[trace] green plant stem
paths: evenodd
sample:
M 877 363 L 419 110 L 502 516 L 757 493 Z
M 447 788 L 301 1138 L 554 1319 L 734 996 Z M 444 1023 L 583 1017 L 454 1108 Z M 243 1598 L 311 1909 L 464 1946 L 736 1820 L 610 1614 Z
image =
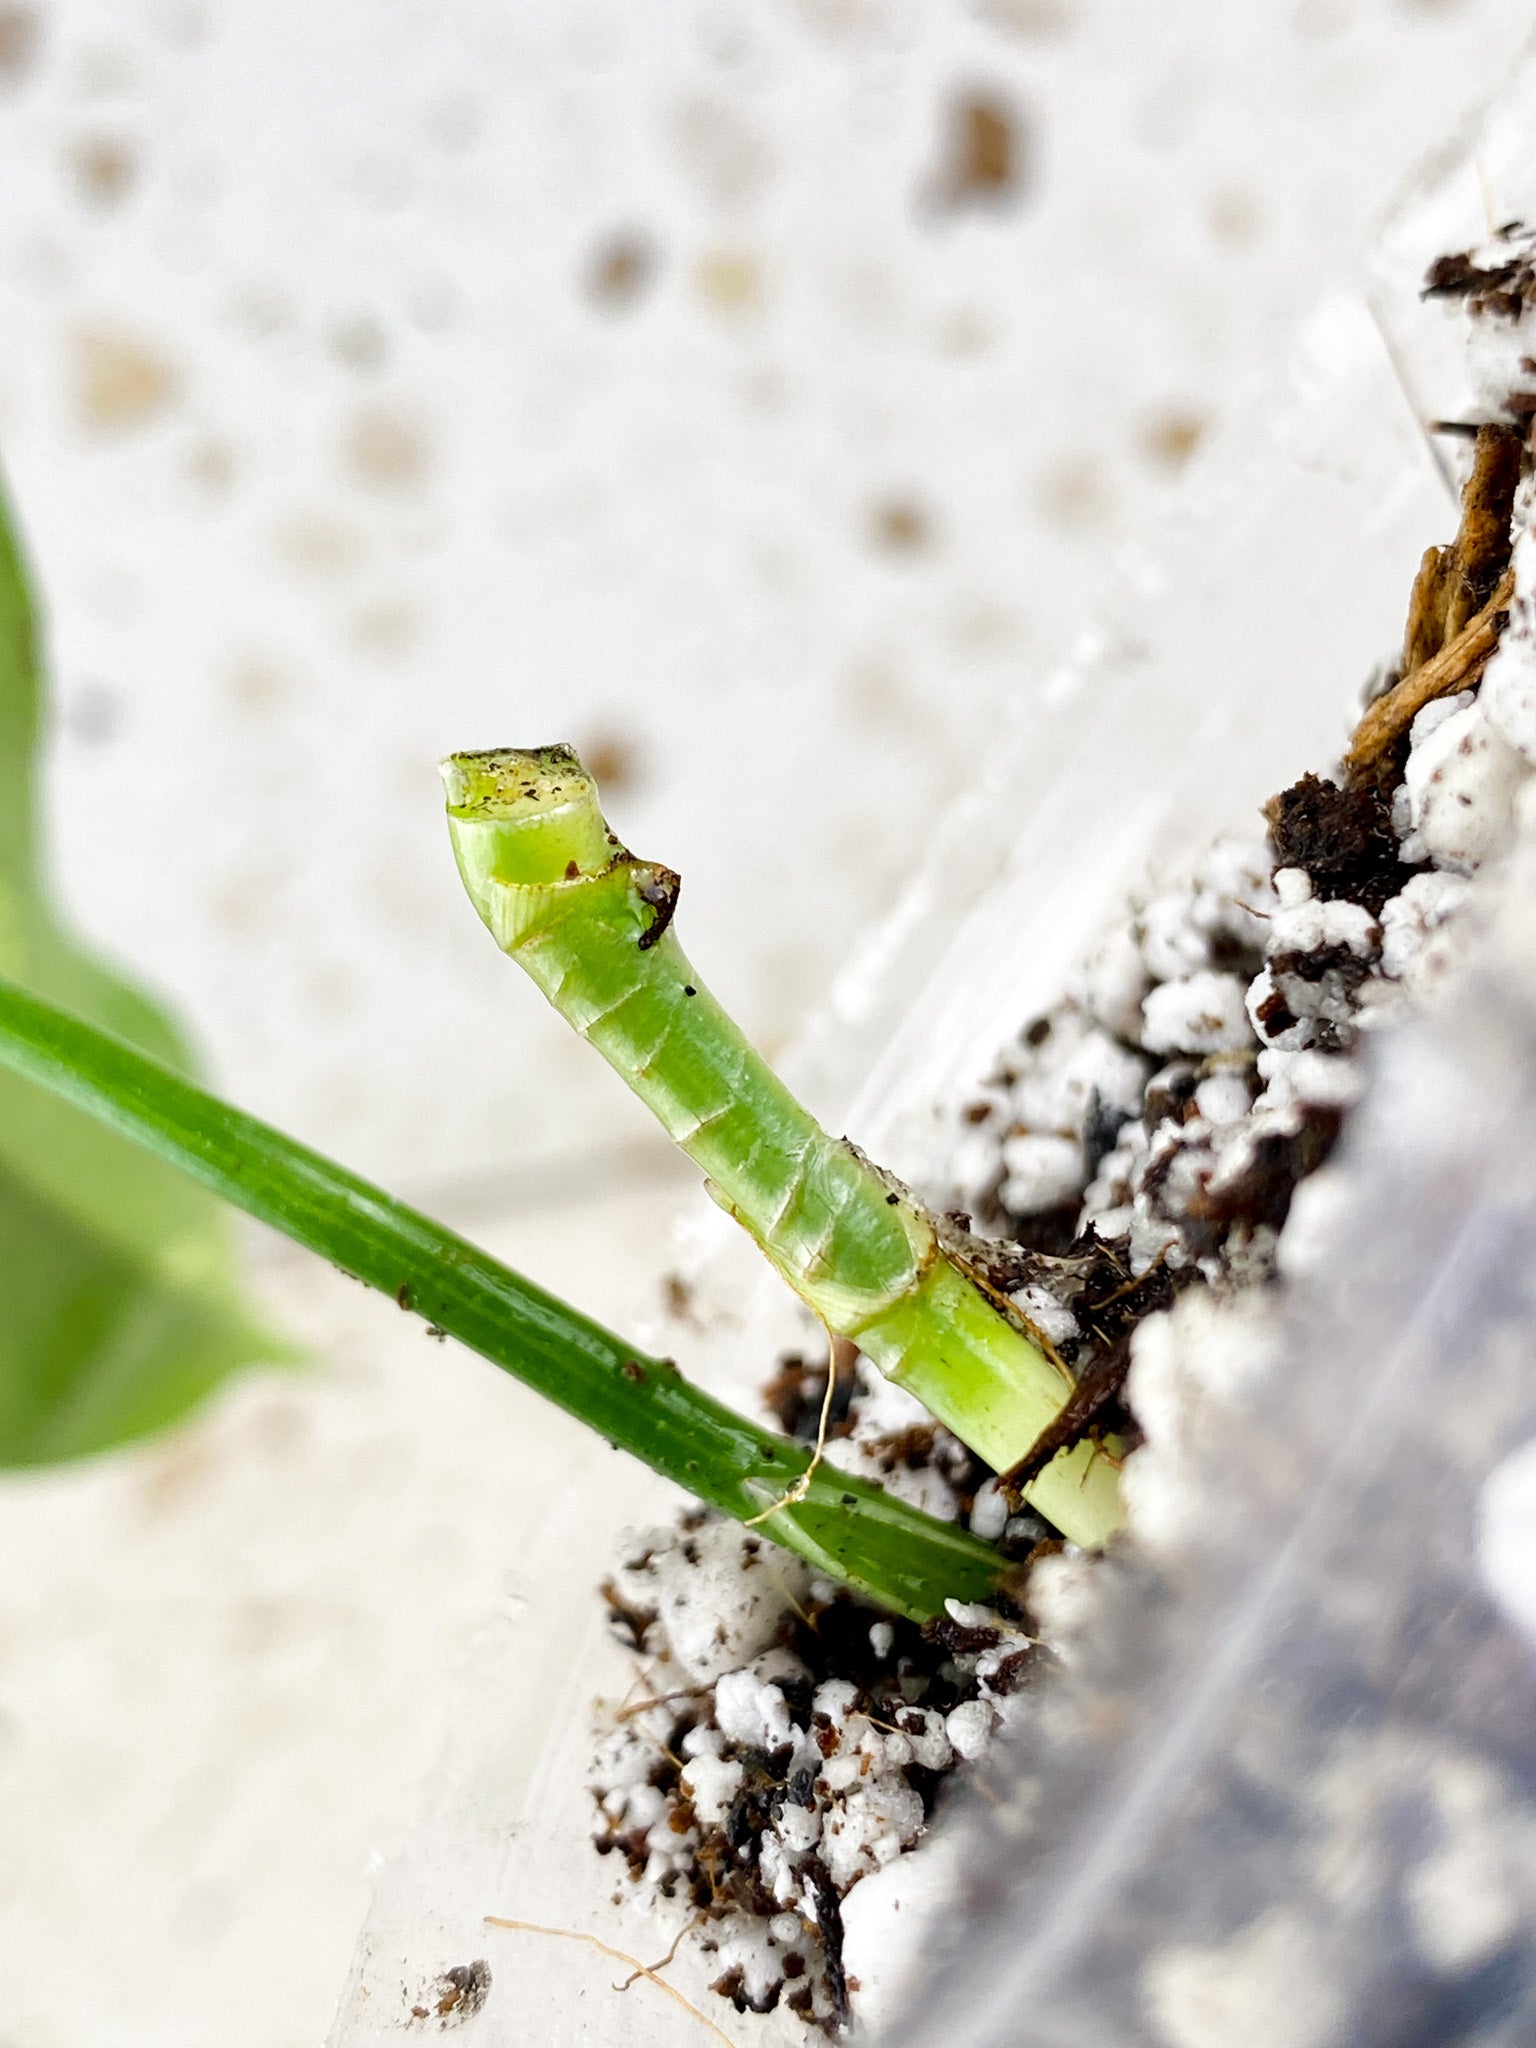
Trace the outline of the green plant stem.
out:
M 696 1496 L 740 1520 L 759 1518 L 805 1476 L 812 1460 L 805 1446 L 771 1435 L 688 1383 L 668 1360 L 649 1357 L 427 1217 L 117 1040 L 0 979 L 0 1066 L 51 1091 L 176 1166 L 236 1205 L 452 1335 Z M 922 1621 L 943 1613 L 946 1598 L 988 1601 L 1007 1585 L 1011 1569 L 989 1546 L 823 1464 L 811 1476 L 803 1499 L 779 1507 L 761 1522 L 762 1531 L 821 1571 L 894 1611 Z
M 1001 1472 L 1020 1461 L 1065 1406 L 1074 1382 L 1006 1304 L 986 1291 L 921 1203 L 845 1141 L 829 1137 L 755 1052 L 688 963 L 670 922 L 680 883 L 671 871 L 635 858 L 608 829 L 591 779 L 568 747 L 455 755 L 444 764 L 451 837 L 468 894 L 500 947 L 521 965 L 571 1024 L 609 1061 L 707 1175 L 711 1191 L 827 1326 L 846 1338 Z M 1034 1505 L 1071 1539 L 1091 1546 L 1105 1540 L 1123 1521 L 1114 1450 L 1083 1443 L 1058 1455 L 1025 1491 Z

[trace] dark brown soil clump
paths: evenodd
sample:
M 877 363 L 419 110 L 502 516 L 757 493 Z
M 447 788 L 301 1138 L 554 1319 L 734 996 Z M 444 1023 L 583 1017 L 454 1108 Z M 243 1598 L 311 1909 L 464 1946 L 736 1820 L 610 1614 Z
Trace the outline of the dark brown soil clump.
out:
M 1319 898 L 1352 900 L 1378 916 L 1386 903 L 1401 890 L 1410 872 L 1400 860 L 1389 799 L 1373 788 L 1343 788 L 1310 773 L 1269 801 L 1265 808 L 1278 865 L 1300 868 L 1308 875 Z

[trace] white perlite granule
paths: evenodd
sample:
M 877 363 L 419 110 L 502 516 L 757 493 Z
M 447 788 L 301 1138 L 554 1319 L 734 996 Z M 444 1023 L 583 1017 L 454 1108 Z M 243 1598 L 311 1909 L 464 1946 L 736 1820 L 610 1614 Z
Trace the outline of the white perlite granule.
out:
M 1245 1009 L 1245 985 L 1236 975 L 1202 970 L 1154 988 L 1144 1001 L 1142 1043 L 1150 1052 L 1205 1054 L 1243 1050 L 1251 1041 L 1251 1031 Z
M 1498 730 L 1485 707 L 1475 700 L 1461 706 L 1420 736 L 1416 725 L 1402 787 L 1407 796 L 1403 850 L 1405 859 L 1431 859 L 1437 867 L 1465 874 L 1506 852 L 1513 841 L 1513 799 L 1531 764 Z

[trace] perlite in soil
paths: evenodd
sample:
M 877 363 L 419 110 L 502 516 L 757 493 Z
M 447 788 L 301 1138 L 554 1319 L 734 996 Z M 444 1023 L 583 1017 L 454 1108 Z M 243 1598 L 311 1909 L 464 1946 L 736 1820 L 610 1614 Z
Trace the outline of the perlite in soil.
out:
M 1062 1001 L 1025 1024 L 982 1085 L 952 1114 L 949 1182 L 926 1192 L 980 1269 L 1073 1376 L 1073 1399 L 1002 1485 L 996 1471 L 863 1360 L 849 1373 L 826 1457 L 1011 1550 L 1030 1566 L 1018 1607 L 961 1607 L 927 1630 L 894 1629 L 802 1573 L 789 1582 L 740 1533 L 707 1518 L 633 1538 L 607 1591 L 616 1628 L 647 1657 L 648 1694 L 602 1715 L 593 1775 L 598 1848 L 622 1868 L 621 1891 L 671 1925 L 688 1918 L 718 1967 L 713 1988 L 744 2011 L 785 2003 L 830 2033 L 887 2002 L 913 1946 L 928 1825 L 945 1783 L 1033 1705 L 1032 1691 L 1093 1615 L 1092 1563 L 1008 1497 L 1063 1450 L 1105 1440 L 1133 1450 L 1124 1472 L 1131 1541 L 1155 1559 L 1190 1538 L 1200 1510 L 1185 1461 L 1203 1426 L 1268 1369 L 1279 1290 L 1326 1242 L 1331 1191 L 1324 1165 L 1368 1079 L 1370 1038 L 1433 998 L 1477 926 L 1476 876 L 1510 849 L 1528 811 L 1536 752 L 1536 486 L 1526 434 L 1536 405 L 1536 239 L 1520 231 L 1430 272 L 1432 291 L 1462 298 L 1489 410 L 1474 434 L 1457 540 L 1426 555 L 1414 586 L 1401 657 L 1374 679 L 1344 761 L 1277 794 L 1252 842 L 1225 841 L 1095 940 Z M 767 1397 L 782 1421 L 808 1440 L 819 1418 L 826 1368 L 805 1358 L 783 1361 Z

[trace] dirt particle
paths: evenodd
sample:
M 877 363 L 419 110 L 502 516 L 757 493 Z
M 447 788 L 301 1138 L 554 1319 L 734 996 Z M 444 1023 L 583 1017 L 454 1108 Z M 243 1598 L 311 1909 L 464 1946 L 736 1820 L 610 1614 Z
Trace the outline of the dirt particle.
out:
M 1207 423 L 1203 415 L 1189 408 L 1171 407 L 1148 420 L 1142 434 L 1142 445 L 1148 460 L 1158 467 L 1175 474 L 1184 468 L 1205 434 Z
M 458 2019 L 466 2018 L 483 2008 L 491 1983 L 491 1973 L 487 1961 L 477 1960 L 471 1964 L 455 1966 L 449 1969 L 439 1981 L 436 2011 L 440 2018 L 452 2014 Z
M 36 60 L 41 38 L 41 15 L 35 6 L 23 4 L 0 4 L 0 85 L 11 86 L 18 84 L 28 75 Z
M 673 871 L 657 865 L 648 864 L 636 867 L 635 894 L 655 912 L 651 922 L 638 936 L 636 941 L 639 951 L 649 951 L 658 943 L 670 926 L 675 912 L 681 886 L 680 877 Z
M 957 94 L 948 107 L 940 168 L 934 187 L 938 204 L 953 209 L 969 205 L 993 206 L 1012 203 L 1024 186 L 1026 169 L 1023 133 L 1017 109 L 994 92 L 978 91 Z
M 384 367 L 388 356 L 388 342 L 382 324 L 370 314 L 357 314 L 338 320 L 329 332 L 328 345 L 332 356 L 340 365 L 359 375 L 373 375 Z
M 1065 0 L 980 0 L 978 11 L 983 18 L 999 29 L 1024 39 L 1044 41 L 1059 38 L 1070 30 L 1073 20 L 1072 10 Z
M 204 435 L 197 438 L 186 450 L 182 459 L 183 470 L 188 480 L 211 496 L 223 496 L 231 489 L 235 474 L 235 460 L 233 451 L 227 441 L 213 435 Z
M 360 552 L 358 537 L 353 529 L 340 519 L 317 511 L 299 511 L 280 524 L 275 536 L 277 552 L 285 565 L 300 575 L 321 580 L 331 580 L 342 576 L 357 562 Z
M 972 358 L 985 353 L 997 338 L 995 326 L 985 313 L 973 306 L 961 305 L 952 308 L 941 316 L 936 329 L 936 345 L 944 355 L 957 359 Z
M 931 537 L 930 521 L 922 506 L 910 498 L 893 498 L 877 502 L 871 509 L 869 523 L 872 540 L 882 550 L 893 553 L 912 553 L 926 546 Z
M 343 442 L 344 465 L 350 478 L 366 489 L 399 494 L 418 490 L 426 478 L 430 460 L 429 444 L 421 423 L 396 407 L 378 405 L 359 408 L 346 427 Z
M 240 330 L 254 339 L 270 339 L 290 328 L 294 319 L 294 307 L 291 299 L 281 284 L 271 279 L 258 279 L 245 282 L 233 293 L 230 304 L 231 318 Z
M 261 655 L 249 655 L 239 659 L 232 669 L 230 679 L 230 695 L 236 704 L 246 710 L 263 710 L 282 701 L 290 690 L 290 679 L 277 663 Z
M 703 253 L 695 267 L 695 283 L 700 296 L 713 310 L 727 317 L 740 317 L 759 311 L 764 301 L 764 280 L 759 262 L 749 252 L 737 249 L 719 248 Z
M 283 894 L 287 875 L 275 859 L 241 872 L 215 892 L 212 901 L 215 920 L 226 930 L 238 933 L 257 933 L 270 928 Z
M 460 154 L 472 148 L 482 137 L 486 121 L 486 109 L 482 102 L 466 93 L 456 92 L 442 97 L 424 111 L 422 119 L 423 137 L 430 145 L 450 154 Z
M 413 280 L 404 294 L 404 309 L 411 320 L 423 333 L 434 335 L 446 332 L 464 310 L 463 294 L 452 278 L 440 272 L 428 272 Z
M 489 1995 L 492 1982 L 490 1966 L 484 1959 L 478 1959 L 471 1963 L 452 1966 L 423 1991 L 413 1995 L 407 1990 L 404 1994 L 411 2020 L 419 2022 L 437 2019 L 439 2032 L 458 2027 L 481 2011 Z
M 118 693 L 102 682 L 86 679 L 79 684 L 65 697 L 63 722 L 71 738 L 87 746 L 103 745 L 116 738 L 123 725 L 123 706 Z
M 831 1999 L 835 2024 L 846 2027 L 851 2018 L 849 1987 L 842 1956 L 844 1936 L 840 1899 L 824 1864 L 815 1859 L 811 1864 L 808 1876 L 808 1886 L 816 1922 L 821 1939 L 827 1988 Z
M 1066 527 L 1081 528 L 1096 524 L 1106 515 L 1109 502 L 1108 490 L 1097 463 L 1088 456 L 1076 456 L 1063 459 L 1048 469 L 1040 479 L 1039 496 L 1041 507 L 1049 519 Z
M 1230 247 L 1246 246 L 1257 239 L 1262 226 L 1262 210 L 1256 196 L 1244 186 L 1226 185 L 1213 190 L 1207 201 L 1206 218 L 1214 239 Z
M 693 181 L 717 204 L 734 205 L 760 191 L 771 176 L 772 157 L 764 137 L 731 101 L 698 94 L 684 101 L 676 110 L 672 123 L 679 154 Z
M 78 138 L 69 151 L 69 166 L 80 195 L 93 206 L 107 208 L 120 203 L 130 192 L 139 175 L 140 163 L 137 150 L 124 138 L 103 133 Z
M 656 1618 L 656 1607 L 641 1605 L 627 1598 L 613 1579 L 603 1581 L 599 1591 L 606 1607 L 610 1630 L 625 1647 L 643 1651 L 648 1630 Z
M 202 0 L 162 0 L 162 4 L 154 11 L 156 24 L 168 45 L 178 50 L 192 50 L 200 47 L 207 41 L 210 31 L 209 12 Z
M 1251 1230 L 1264 1224 L 1277 1231 L 1285 1224 L 1295 1187 L 1326 1162 L 1341 1129 L 1342 1114 L 1334 1109 L 1305 1109 L 1299 1130 L 1291 1133 L 1265 1132 L 1254 1144 L 1250 1158 L 1241 1171 L 1223 1181 L 1219 1189 L 1202 1189 L 1191 1205 L 1192 1222 L 1209 1226 L 1214 1238 L 1239 1223 Z
M 119 433 L 138 429 L 166 411 L 178 395 L 180 380 L 173 366 L 153 347 L 119 331 L 90 327 L 75 337 L 74 371 L 77 406 L 85 426 L 96 433 Z
M 638 303 L 654 280 L 657 264 L 655 246 L 639 232 L 619 232 L 598 246 L 588 265 L 585 280 L 586 295 L 603 308 L 615 311 L 626 310 Z
M 631 738 L 616 732 L 600 732 L 578 747 L 577 751 L 588 772 L 599 785 L 608 790 L 626 790 L 635 786 L 640 776 L 639 748 Z
M 925 1640 L 954 1655 L 972 1655 L 998 1647 L 1002 1639 L 1001 1632 L 992 1626 L 971 1626 L 945 1616 L 927 1623 L 923 1630 Z
M 404 598 L 382 598 L 364 605 L 353 617 L 350 636 L 353 644 L 360 652 L 373 657 L 397 658 L 407 652 L 419 638 L 421 630 L 420 616 L 414 605 Z
M 1085 1174 L 1090 1182 L 1095 1179 L 1104 1160 L 1115 1147 L 1124 1124 L 1131 1120 L 1128 1113 L 1114 1102 L 1106 1102 L 1096 1085 L 1090 1092 L 1085 1122 L 1083 1143 Z
M 1343 898 L 1363 905 L 1375 917 L 1413 872 L 1400 861 L 1389 801 L 1370 786 L 1344 789 L 1309 774 L 1270 800 L 1265 809 L 1279 865 L 1302 868 L 1309 876 L 1319 899 Z
M 812 1363 L 792 1352 L 781 1356 L 775 1374 L 762 1389 L 763 1402 L 786 1435 L 808 1444 L 816 1441 L 826 1389 L 827 1360 Z M 833 1363 L 837 1379 L 828 1418 L 828 1437 L 835 1440 L 850 1434 L 849 1408 L 857 1387 L 856 1354 L 848 1347 L 838 1353 Z
M 143 1464 L 138 1492 L 140 1504 L 146 1519 L 152 1521 L 169 1512 L 173 1513 L 191 1498 L 215 1472 L 217 1461 L 206 1438 L 190 1433 L 186 1435 L 174 1435 Z
M 662 1279 L 662 1295 L 666 1314 L 673 1319 L 690 1323 L 696 1327 L 700 1326 L 693 1310 L 693 1287 L 685 1277 L 676 1272 L 668 1272 Z
M 1019 637 L 1020 623 L 1009 611 L 981 597 L 957 602 L 945 625 L 948 641 L 966 658 L 985 659 L 1011 647 Z
M 1026 1648 L 1009 1654 L 1002 1658 L 990 1681 L 990 1690 L 996 1695 L 1005 1697 L 1015 1694 L 1024 1689 L 1035 1675 L 1041 1663 L 1041 1645 L 1031 1644 Z

